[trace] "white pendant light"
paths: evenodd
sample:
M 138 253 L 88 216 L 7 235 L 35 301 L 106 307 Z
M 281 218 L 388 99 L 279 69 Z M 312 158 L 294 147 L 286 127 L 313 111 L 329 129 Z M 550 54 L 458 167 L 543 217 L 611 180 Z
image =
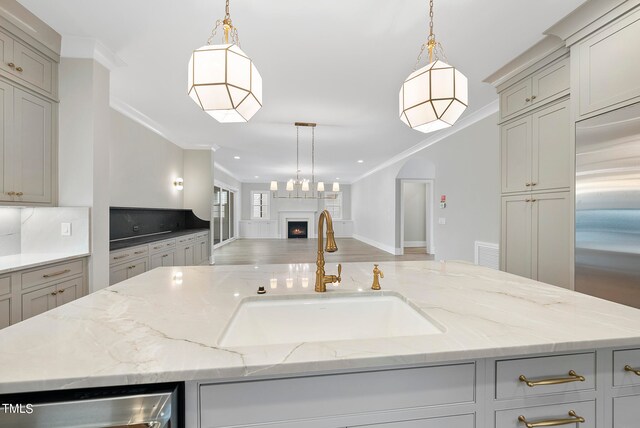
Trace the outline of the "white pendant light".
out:
M 426 133 L 452 126 L 460 117 L 468 105 L 468 82 L 466 77 L 456 69 L 440 59 L 439 55 L 444 56 L 441 45 L 436 41 L 433 31 L 433 0 L 430 0 L 430 30 L 427 42 L 423 44 L 416 65 L 416 69 L 425 48 L 428 48 L 429 64 L 410 74 L 402 85 L 399 94 L 399 114 L 402 121 L 413 129 Z
M 305 179 L 302 183 L 301 188 L 302 191 L 307 192 L 309 191 L 309 181 Z
M 220 122 L 248 122 L 262 106 L 262 79 L 257 69 L 250 58 L 240 49 L 237 30 L 231 23 L 229 8 L 229 0 L 226 0 L 226 14 L 224 20 L 218 20 L 206 45 L 194 51 L 190 59 L 188 69 L 188 94 L 203 110 Z M 217 29 L 222 24 L 224 32 L 224 44 L 211 44 Z M 228 42 L 231 34 L 231 43 Z
M 290 192 L 294 190 L 294 185 L 293 180 L 289 180 L 287 183 L 286 188 L 286 190 Z
M 334 182 L 332 186 L 332 191 L 335 192 L 339 192 L 340 190 L 340 186 L 338 182 Z
M 325 191 L 324 182 L 318 182 L 317 185 L 317 191 L 319 192 L 323 192 Z
M 270 190 L 273 191 L 277 191 L 278 189 L 278 185 L 277 181 L 271 181 L 270 184 Z

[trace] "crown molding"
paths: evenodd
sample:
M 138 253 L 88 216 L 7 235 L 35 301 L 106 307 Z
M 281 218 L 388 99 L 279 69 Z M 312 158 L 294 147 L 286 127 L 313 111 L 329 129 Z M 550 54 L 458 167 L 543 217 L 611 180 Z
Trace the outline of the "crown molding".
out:
M 228 175 L 236 180 L 240 183 L 246 182 L 242 180 L 229 170 L 217 162 L 214 161 L 214 167 Z M 214 172 L 214 181 L 215 179 L 215 170 Z
M 409 157 L 442 140 L 451 136 L 465 128 L 488 117 L 493 114 L 498 112 L 499 108 L 499 103 L 497 99 L 467 116 L 451 127 L 438 133 L 382 163 L 362 175 L 351 181 L 352 184 L 357 182 L 377 172 Z
M 63 35 L 62 40 L 61 57 L 65 58 L 73 58 L 92 59 L 99 63 L 109 70 L 112 71 L 127 64 L 121 58 L 110 50 L 98 40 L 91 38 Z

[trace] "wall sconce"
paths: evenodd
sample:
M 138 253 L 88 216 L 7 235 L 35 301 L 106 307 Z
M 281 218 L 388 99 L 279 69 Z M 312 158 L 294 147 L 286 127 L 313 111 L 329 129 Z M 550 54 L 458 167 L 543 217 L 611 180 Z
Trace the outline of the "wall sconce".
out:
M 177 177 L 173 183 L 175 188 L 178 190 L 183 190 L 184 186 L 184 183 L 183 178 L 179 177 Z

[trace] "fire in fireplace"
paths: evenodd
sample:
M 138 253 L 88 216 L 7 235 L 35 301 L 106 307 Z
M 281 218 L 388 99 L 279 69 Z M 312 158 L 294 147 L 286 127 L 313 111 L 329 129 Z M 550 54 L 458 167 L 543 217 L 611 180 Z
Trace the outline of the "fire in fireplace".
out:
M 307 221 L 290 221 L 286 224 L 288 224 L 288 239 L 303 238 L 308 238 L 308 225 Z

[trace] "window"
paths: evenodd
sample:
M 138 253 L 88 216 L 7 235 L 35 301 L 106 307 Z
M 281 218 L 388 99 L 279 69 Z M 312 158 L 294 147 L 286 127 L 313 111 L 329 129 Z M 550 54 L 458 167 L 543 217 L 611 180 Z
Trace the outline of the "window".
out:
M 325 196 L 328 197 L 335 196 L 335 199 L 325 199 L 324 201 L 325 209 L 328 210 L 331 215 L 332 219 L 342 219 L 342 192 L 325 192 Z
M 270 213 L 269 206 L 270 196 L 269 192 L 254 191 L 251 193 L 252 203 L 252 212 L 251 219 L 269 219 Z

